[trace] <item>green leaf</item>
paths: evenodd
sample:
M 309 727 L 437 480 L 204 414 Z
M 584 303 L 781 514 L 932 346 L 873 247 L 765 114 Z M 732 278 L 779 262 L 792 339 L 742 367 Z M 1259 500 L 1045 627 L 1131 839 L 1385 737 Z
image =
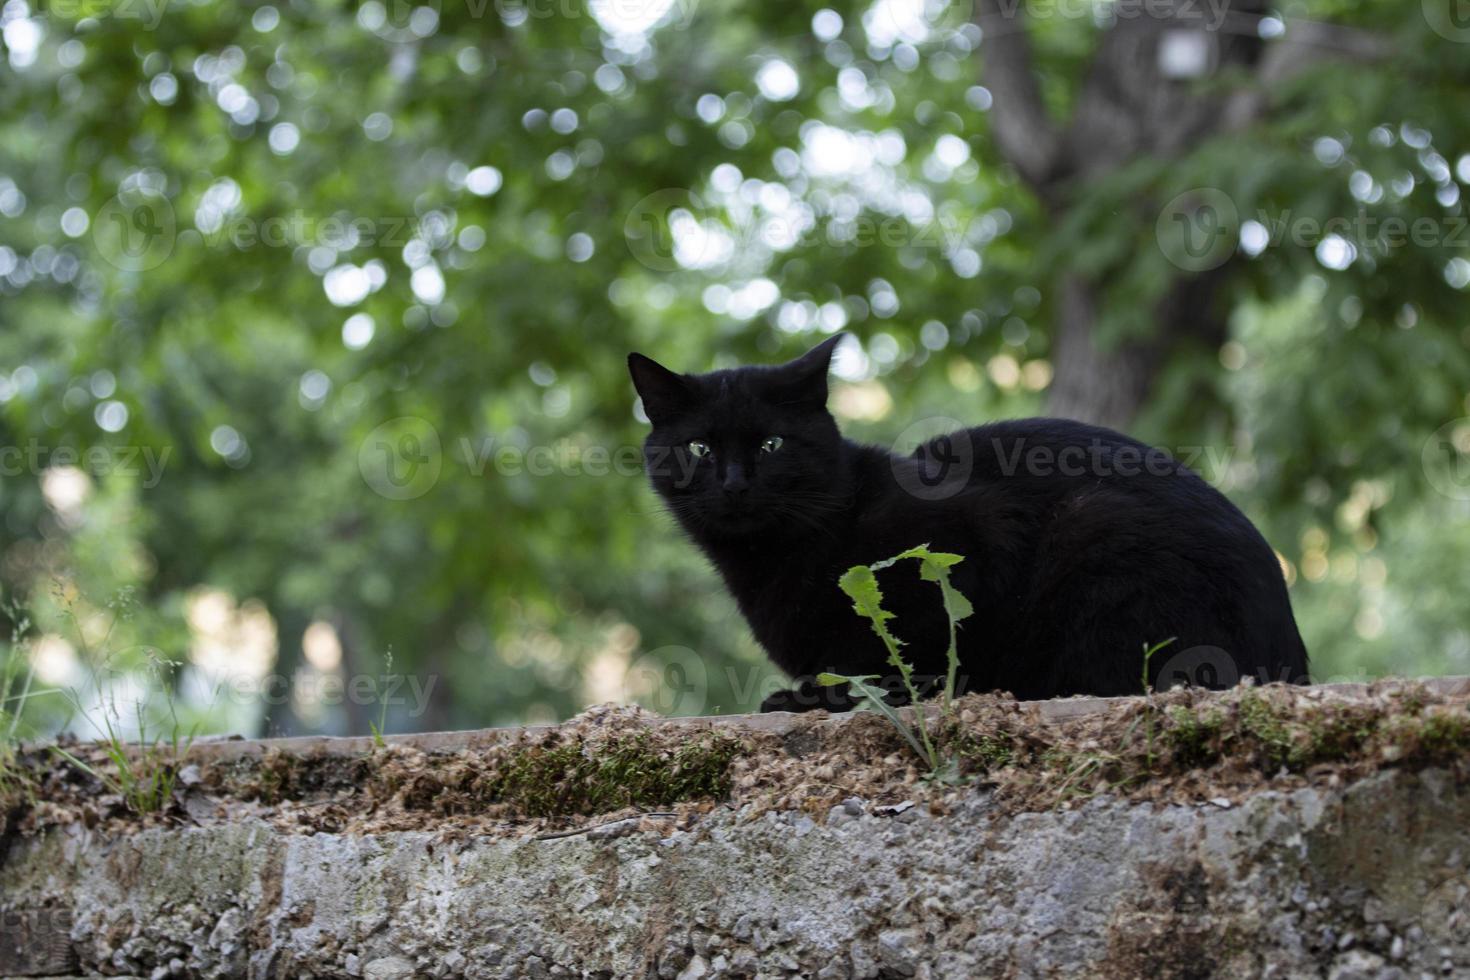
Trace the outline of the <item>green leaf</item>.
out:
M 974 610 L 972 605 L 966 597 L 956 589 L 945 579 L 940 582 L 946 612 L 953 623 L 957 623 L 973 615 Z
M 825 686 L 831 686 L 863 680 L 869 679 L 877 675 L 868 675 L 861 677 L 853 677 L 825 672 L 821 672 L 816 675 L 815 680 L 818 685 Z
M 877 624 L 885 620 L 892 618 L 892 614 L 881 608 L 882 594 L 873 570 L 874 566 L 854 566 L 840 577 L 838 585 L 854 602 L 855 611 Z
M 909 549 L 888 559 L 874 563 L 870 567 L 875 571 L 889 568 L 904 560 L 912 558 L 920 558 L 930 555 L 929 547 L 927 543 Z

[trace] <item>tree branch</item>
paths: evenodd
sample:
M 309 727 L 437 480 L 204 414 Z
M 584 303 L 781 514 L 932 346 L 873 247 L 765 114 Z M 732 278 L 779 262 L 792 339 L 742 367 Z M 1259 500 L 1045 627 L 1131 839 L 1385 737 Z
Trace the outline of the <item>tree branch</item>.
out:
M 1021 12 L 1022 3 L 982 0 L 978 5 L 977 22 L 981 29 L 982 81 L 992 93 L 991 130 L 1001 154 L 1029 184 L 1039 191 L 1046 187 L 1055 168 L 1059 142 L 1058 130 L 1045 110 L 1034 68 L 1029 36 Z
M 1235 93 L 1225 107 L 1224 128 L 1228 131 L 1244 128 L 1261 117 L 1268 106 L 1272 88 L 1299 76 L 1308 70 L 1328 62 L 1367 63 L 1383 60 L 1395 53 L 1395 44 L 1380 35 L 1330 23 L 1310 21 L 1288 21 L 1286 32 L 1281 39 L 1269 43 L 1256 71 L 1254 84 Z

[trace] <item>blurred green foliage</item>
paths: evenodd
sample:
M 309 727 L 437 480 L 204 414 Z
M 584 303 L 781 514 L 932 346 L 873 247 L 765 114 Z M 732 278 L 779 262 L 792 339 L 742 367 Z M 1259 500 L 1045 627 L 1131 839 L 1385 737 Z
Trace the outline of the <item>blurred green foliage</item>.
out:
M 389 731 L 566 717 L 593 698 L 642 696 L 664 711 L 748 710 L 775 680 L 718 581 L 663 514 L 632 461 L 642 433 L 623 359 L 634 348 L 684 370 L 789 357 L 839 326 L 858 337 L 833 400 L 850 435 L 911 446 L 927 418 L 983 419 L 1045 410 L 1057 271 L 1074 268 L 1104 282 L 1109 335 L 1148 335 L 1147 308 L 1181 272 L 1158 241 L 1160 209 L 1187 190 L 1213 187 L 1272 238 L 1252 244 L 1247 223 L 1230 228 L 1252 254 L 1230 266 L 1231 341 L 1168 365 L 1134 432 L 1183 453 L 1252 513 L 1283 556 L 1318 677 L 1470 672 L 1470 614 L 1459 593 L 1470 548 L 1470 422 L 1470 333 L 1465 312 L 1470 250 L 1461 189 L 1470 178 L 1470 45 L 1436 32 L 1417 4 L 1288 3 L 1283 18 L 1336 22 L 1389 39 L 1395 54 L 1370 65 L 1329 59 L 1270 92 L 1265 120 L 1177 156 L 1154 155 L 1072 192 L 1060 222 L 1014 177 L 988 134 L 992 94 L 979 86 L 978 32 L 955 3 L 915 34 L 895 2 L 825 11 L 821 3 L 754 4 L 445 0 L 431 4 L 7 1 L 0 53 L 0 319 L 0 580 L 36 621 L 25 651 L 47 685 L 88 685 L 101 697 L 158 655 L 185 665 L 177 692 L 207 729 L 367 731 L 383 692 L 331 706 L 231 690 L 232 671 L 433 679 L 422 703 L 393 704 Z M 1030 20 L 1044 96 L 1059 113 L 1075 104 L 1108 3 Z M 1423 241 L 1385 243 L 1384 220 L 1430 221 Z M 35 699 L 34 730 L 68 722 L 62 699 Z M 107 604 L 125 589 L 137 598 L 121 622 Z M 334 637 L 302 649 L 312 623 Z

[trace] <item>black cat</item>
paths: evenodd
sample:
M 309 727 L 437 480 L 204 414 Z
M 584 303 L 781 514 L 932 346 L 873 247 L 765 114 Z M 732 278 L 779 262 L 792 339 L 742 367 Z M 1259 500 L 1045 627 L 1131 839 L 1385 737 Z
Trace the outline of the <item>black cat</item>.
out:
M 643 447 L 652 483 L 678 521 L 719 570 L 760 644 L 797 685 L 764 700 L 763 711 L 852 707 L 847 690 L 814 685 L 817 672 L 894 676 L 883 646 L 836 585 L 846 568 L 886 559 L 920 543 L 964 556 L 952 579 L 975 607 L 958 634 L 963 687 L 971 691 L 1006 690 L 1023 699 L 1141 693 L 1145 645 L 1175 639 L 1149 661 L 1150 683 L 1162 688 L 1183 681 L 1205 687 L 1229 687 L 1241 678 L 1306 683 L 1309 664 L 1274 552 L 1246 517 L 1219 492 L 1162 451 L 1106 429 L 1066 420 L 1041 418 L 997 422 L 933 440 L 908 457 L 845 440 L 825 406 L 833 337 L 793 362 L 682 376 L 637 353 L 629 356 L 629 370 L 653 427 Z M 916 563 L 899 563 L 878 576 L 904 653 L 918 675 L 943 676 L 949 635 L 936 584 L 920 580 Z

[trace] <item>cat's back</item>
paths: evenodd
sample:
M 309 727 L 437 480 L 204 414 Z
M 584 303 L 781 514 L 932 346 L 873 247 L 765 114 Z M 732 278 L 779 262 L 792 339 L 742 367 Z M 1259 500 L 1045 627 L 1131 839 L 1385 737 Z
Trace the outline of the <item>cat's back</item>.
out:
M 1187 529 L 1196 534 L 1214 532 L 1260 539 L 1252 524 L 1226 497 L 1170 453 L 1110 429 L 1073 420 L 1041 417 L 995 421 L 929 440 L 896 465 L 897 482 L 913 497 L 936 503 L 947 510 L 979 511 L 987 517 L 1005 517 L 1034 527 L 1061 521 L 1116 528 L 1121 520 L 1155 530 Z
M 1190 472 L 1165 451 L 1108 428 L 1068 419 L 1038 417 L 1001 420 L 966 429 L 949 436 L 952 454 L 969 453 L 975 478 L 1013 477 L 1046 479 L 1054 477 L 1095 478 L 1128 475 L 1136 471 L 1149 475 L 1173 475 Z
M 1067 419 L 1039 417 L 995 421 L 934 439 L 914 450 L 913 460 L 932 477 L 945 469 L 944 479 L 952 488 L 962 481 L 971 491 L 1004 488 L 1012 494 L 1045 502 L 1084 494 L 1125 495 L 1149 499 L 1161 504 L 1172 499 L 1183 505 L 1234 509 L 1216 489 L 1167 451 L 1107 428 Z
M 1137 554 L 1165 566 L 1169 556 L 1187 556 L 1195 566 L 1223 569 L 1248 567 L 1280 576 L 1272 550 L 1247 516 L 1221 492 L 1166 451 L 1106 428 L 1066 419 L 1030 418 L 994 422 L 951 434 L 948 444 L 928 443 L 931 460 L 925 463 L 923 446 L 913 457 L 921 467 L 946 452 L 963 473 L 964 486 L 947 501 L 948 518 L 998 528 L 1019 550 L 1043 546 L 1065 567 L 1087 565 L 1095 558 L 1100 575 L 1122 554 Z

